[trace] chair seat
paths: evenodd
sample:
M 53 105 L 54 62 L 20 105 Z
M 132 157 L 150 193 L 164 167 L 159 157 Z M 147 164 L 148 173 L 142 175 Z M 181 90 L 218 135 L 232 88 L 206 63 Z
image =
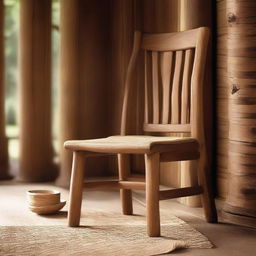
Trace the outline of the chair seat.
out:
M 198 142 L 196 139 L 189 137 L 166 137 L 148 136 L 144 136 L 137 135 L 133 136 L 112 136 L 105 138 L 94 139 L 86 140 L 74 140 L 66 141 L 64 145 L 66 149 L 70 149 L 76 151 L 83 151 L 105 153 L 142 153 L 140 154 L 159 152 L 166 152 L 178 150 L 191 151 L 198 150 Z

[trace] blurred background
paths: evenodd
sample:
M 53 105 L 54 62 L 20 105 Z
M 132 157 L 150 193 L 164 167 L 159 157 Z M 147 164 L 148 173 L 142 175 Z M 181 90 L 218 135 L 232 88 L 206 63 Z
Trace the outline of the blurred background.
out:
M 4 18 L 5 55 L 5 105 L 6 127 L 6 134 L 9 140 L 9 158 L 18 160 L 19 150 L 19 137 L 18 114 L 18 47 L 19 25 L 20 17 L 19 8 L 20 0 L 4 0 L 5 9 Z M 53 119 L 52 125 L 53 143 L 55 151 L 58 151 L 57 140 L 57 124 L 58 120 L 57 115 L 58 83 L 59 47 L 59 22 L 60 8 L 58 0 L 53 0 L 52 3 L 52 111 Z

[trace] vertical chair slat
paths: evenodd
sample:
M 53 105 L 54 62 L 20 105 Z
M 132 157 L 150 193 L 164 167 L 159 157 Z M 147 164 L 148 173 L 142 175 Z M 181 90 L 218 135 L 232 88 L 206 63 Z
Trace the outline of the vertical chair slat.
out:
M 153 98 L 153 123 L 158 124 L 159 122 L 159 84 L 158 67 L 158 53 L 154 51 L 152 53 L 152 80 Z
M 145 123 L 151 123 L 152 121 L 153 110 L 152 87 L 152 60 L 151 55 L 152 53 L 148 51 L 145 51 L 145 92 L 145 115 L 144 119 Z
M 149 123 L 149 104 L 148 100 L 149 102 L 148 96 L 149 98 L 148 93 L 149 95 L 148 88 L 148 53 L 149 52 L 145 51 L 145 64 L 144 62 L 145 68 L 145 82 L 144 80 L 145 84 L 145 103 L 144 101 L 145 105 L 145 115 L 144 119 L 145 123 Z
M 182 74 L 183 56 L 183 52 L 181 51 L 176 51 L 175 67 L 173 81 L 172 93 L 172 97 L 171 102 L 172 102 L 171 111 L 171 123 L 174 124 L 178 124 L 180 123 L 181 103 L 181 82 Z
M 170 84 L 171 72 L 172 62 L 173 52 L 164 52 L 160 54 L 161 58 L 161 72 L 163 91 L 162 115 L 162 124 L 168 124 L 169 119 L 170 101 Z
M 181 124 L 185 124 L 190 122 L 190 99 L 191 77 L 193 65 L 193 51 L 192 49 L 188 49 L 187 51 L 186 49 L 185 56 L 184 69 L 182 85 L 182 93 L 181 100 L 182 98 L 181 109 Z

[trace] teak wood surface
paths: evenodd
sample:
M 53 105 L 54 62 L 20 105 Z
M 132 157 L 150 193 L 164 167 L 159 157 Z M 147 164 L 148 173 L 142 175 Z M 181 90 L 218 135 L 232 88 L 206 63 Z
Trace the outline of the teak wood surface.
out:
M 90 140 L 66 141 L 65 147 L 74 151 L 70 195 L 70 204 L 68 218 L 70 227 L 79 225 L 83 184 L 84 160 L 93 154 L 118 154 L 119 170 L 119 182 L 110 183 L 109 181 L 100 185 L 120 189 L 124 214 L 132 214 L 132 200 L 131 189 L 145 188 L 140 184 L 129 180 L 130 170 L 129 155 L 134 154 L 144 154 L 146 170 L 146 180 L 145 184 L 146 192 L 147 224 L 149 236 L 160 236 L 159 199 L 170 198 L 201 194 L 207 222 L 217 222 L 217 217 L 215 205 L 211 190 L 210 175 L 205 145 L 203 118 L 203 87 L 204 69 L 206 58 L 209 35 L 209 29 L 205 27 L 200 28 L 176 33 L 141 34 L 139 30 L 135 32 L 133 49 L 126 76 L 125 88 L 121 124 L 121 136 L 113 136 L 105 138 Z M 191 132 L 191 137 L 174 137 L 143 135 L 126 136 L 129 97 L 131 93 L 132 77 L 135 71 L 137 57 L 142 49 L 145 55 L 145 105 L 144 132 L 158 135 L 167 132 Z M 160 161 L 173 161 L 198 159 L 198 186 L 178 189 L 173 192 L 159 192 Z M 87 188 L 99 187 L 99 182 L 91 183 Z
M 237 223 L 242 224 L 240 215 L 250 217 L 252 223 L 256 224 L 256 184 L 255 159 L 256 155 L 255 146 L 255 120 L 256 100 L 255 91 L 256 75 L 255 71 L 256 63 L 255 40 L 256 28 L 255 30 L 256 18 L 256 1 L 241 1 L 227 0 L 226 18 L 228 23 L 227 31 L 228 35 L 227 44 L 228 42 L 227 57 L 227 79 L 230 90 L 228 97 L 228 115 L 229 119 L 228 140 L 228 162 L 229 180 L 228 193 L 226 203 L 224 210 L 228 214 L 238 215 L 238 219 Z

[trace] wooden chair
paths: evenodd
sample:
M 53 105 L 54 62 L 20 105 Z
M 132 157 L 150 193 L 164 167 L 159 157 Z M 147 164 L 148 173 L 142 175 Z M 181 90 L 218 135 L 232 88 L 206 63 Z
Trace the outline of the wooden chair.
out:
M 113 136 L 105 138 L 86 140 L 69 141 L 65 142 L 65 148 L 73 150 L 73 161 L 70 191 L 70 203 L 68 215 L 69 226 L 78 226 L 80 221 L 82 194 L 83 187 L 88 189 L 93 188 L 103 189 L 107 188 L 120 189 L 123 213 L 129 215 L 133 214 L 131 189 L 146 189 L 146 201 L 147 231 L 149 236 L 160 236 L 159 200 L 180 197 L 202 194 L 202 200 L 207 222 L 217 222 L 217 217 L 214 199 L 211 193 L 209 168 L 206 155 L 203 119 L 203 88 L 204 68 L 206 59 L 209 34 L 209 28 L 202 27 L 200 28 L 177 33 L 145 34 L 135 32 L 133 49 L 127 72 L 121 124 L 121 136 Z M 141 48 L 145 53 L 145 109 L 144 132 L 157 133 L 169 132 L 191 133 L 191 137 L 132 136 L 125 136 L 126 128 L 127 107 L 132 76 L 134 71 L 137 57 Z M 159 191 L 159 172 L 160 162 L 191 160 L 198 159 L 198 186 L 182 188 L 164 191 Z M 84 183 L 84 174 L 85 158 L 101 154 L 118 154 L 119 180 L 114 181 L 92 182 Z M 128 157 L 132 154 L 145 154 L 146 178 L 145 182 L 135 181 L 130 178 L 130 161 Z

